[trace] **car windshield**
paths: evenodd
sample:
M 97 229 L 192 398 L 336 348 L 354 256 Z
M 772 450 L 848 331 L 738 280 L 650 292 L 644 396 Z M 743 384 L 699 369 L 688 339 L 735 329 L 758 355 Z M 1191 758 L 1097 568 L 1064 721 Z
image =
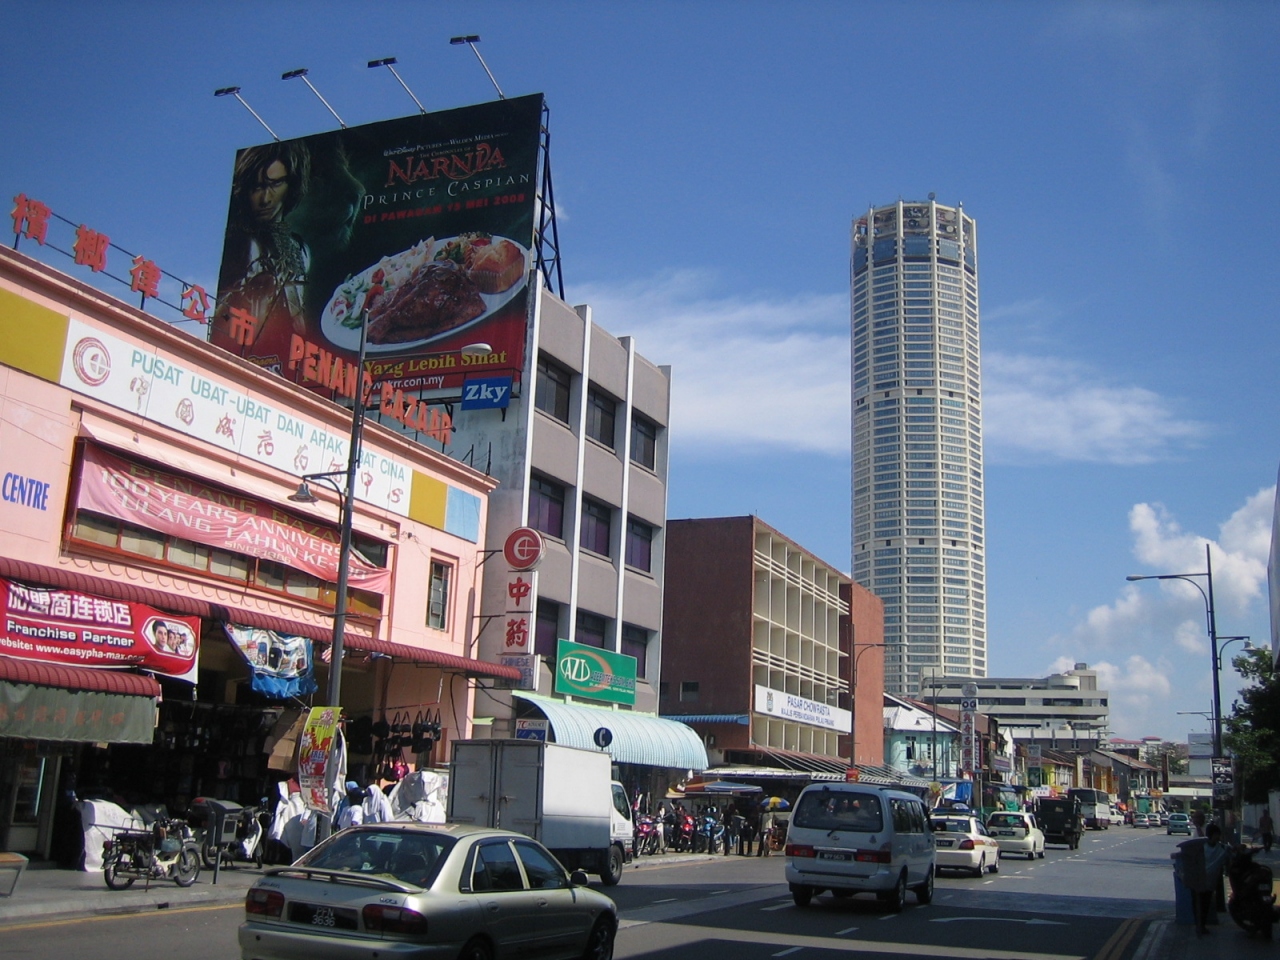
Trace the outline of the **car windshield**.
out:
M 958 819 L 946 819 L 938 818 L 931 821 L 932 828 L 935 832 L 962 833 L 966 834 L 972 832 L 970 821 Z
M 793 814 L 792 822 L 796 827 L 823 830 L 844 830 L 858 832 L 874 833 L 883 829 L 883 815 L 880 797 L 872 793 L 841 791 L 812 791 L 802 795 Z
M 1011 827 L 1025 827 L 1025 822 L 1021 816 L 1007 813 L 1003 814 L 998 813 L 992 815 L 988 822 L 988 826 Z
M 420 887 L 430 886 L 456 840 L 444 834 L 395 830 L 357 829 L 342 832 L 301 858 L 298 865 L 365 875 L 390 877 L 400 882 Z
M 1186 814 L 1178 813 L 1170 814 L 1170 820 L 1187 820 L 1188 818 Z

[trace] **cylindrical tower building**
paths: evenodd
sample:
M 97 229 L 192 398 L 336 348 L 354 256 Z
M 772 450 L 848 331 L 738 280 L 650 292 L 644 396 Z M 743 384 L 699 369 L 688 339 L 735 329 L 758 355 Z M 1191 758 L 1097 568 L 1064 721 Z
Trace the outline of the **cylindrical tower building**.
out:
M 885 608 L 885 691 L 902 695 L 927 695 L 934 677 L 987 675 L 985 551 L 976 224 L 961 207 L 941 206 L 932 200 L 904 202 L 873 209 L 853 222 L 851 269 L 852 319 L 853 579 L 882 598 Z

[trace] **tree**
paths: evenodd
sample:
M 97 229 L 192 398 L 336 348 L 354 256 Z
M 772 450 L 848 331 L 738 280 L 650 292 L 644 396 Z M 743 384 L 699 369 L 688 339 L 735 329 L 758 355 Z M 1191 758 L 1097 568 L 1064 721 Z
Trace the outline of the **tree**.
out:
M 1186 743 L 1178 743 L 1167 741 L 1147 745 L 1144 749 L 1143 760 L 1158 770 L 1163 770 L 1164 758 L 1168 757 L 1168 771 L 1171 776 L 1180 776 L 1186 773 L 1188 768 L 1187 747 Z
M 1262 648 L 1249 651 L 1233 660 L 1233 665 L 1247 683 L 1232 706 L 1231 715 L 1225 719 L 1226 730 L 1224 741 L 1238 761 L 1243 801 L 1251 803 L 1266 803 L 1269 790 L 1280 789 L 1280 681 L 1269 649 Z

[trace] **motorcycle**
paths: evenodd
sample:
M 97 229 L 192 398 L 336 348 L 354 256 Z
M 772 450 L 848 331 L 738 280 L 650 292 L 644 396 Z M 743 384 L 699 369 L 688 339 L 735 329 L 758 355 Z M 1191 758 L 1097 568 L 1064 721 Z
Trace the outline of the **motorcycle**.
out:
M 645 813 L 636 817 L 635 826 L 634 851 L 637 856 L 657 854 L 661 847 L 660 837 L 658 832 L 660 828 L 654 818 Z
M 714 853 L 727 844 L 725 825 L 720 821 L 718 814 L 712 810 L 702 815 L 698 823 L 697 832 L 694 838 L 694 852 L 700 852 Z
M 1259 933 L 1264 940 L 1272 940 L 1272 927 L 1280 916 L 1273 891 L 1273 873 L 1269 866 L 1254 861 L 1255 848 L 1245 847 L 1237 851 L 1231 861 L 1228 871 L 1231 889 L 1231 895 L 1228 901 L 1228 911 L 1234 922 L 1251 937 Z
M 103 844 L 103 872 L 106 885 L 113 890 L 127 889 L 139 878 L 149 883 L 154 879 L 172 880 L 180 887 L 190 887 L 196 880 L 200 871 L 200 850 L 188 825 L 181 820 L 161 819 L 154 822 L 149 829 L 120 829 Z
M 262 821 L 270 822 L 269 800 L 264 796 L 258 805 L 239 807 L 236 811 L 236 830 L 234 839 L 226 839 L 218 844 L 213 836 L 213 821 L 209 814 L 208 803 L 204 798 L 198 798 L 193 802 L 190 820 L 204 819 L 205 829 L 199 832 L 201 858 L 206 869 L 213 869 L 219 857 L 223 866 L 233 866 L 238 862 L 252 863 L 258 867 L 262 867 L 266 841 L 266 824 Z

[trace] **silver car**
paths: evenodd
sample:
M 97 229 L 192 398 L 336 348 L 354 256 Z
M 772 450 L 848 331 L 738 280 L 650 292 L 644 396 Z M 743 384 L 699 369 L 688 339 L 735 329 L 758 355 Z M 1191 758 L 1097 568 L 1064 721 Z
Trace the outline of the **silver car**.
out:
M 525 956 L 611 960 L 617 925 L 616 907 L 611 899 L 586 887 L 586 875 L 576 871 L 571 877 L 543 846 L 522 834 L 464 826 L 394 822 L 355 827 L 336 834 L 289 866 L 268 869 L 246 894 L 246 920 L 238 929 L 242 960 L 343 960 L 349 958 L 495 960 Z

